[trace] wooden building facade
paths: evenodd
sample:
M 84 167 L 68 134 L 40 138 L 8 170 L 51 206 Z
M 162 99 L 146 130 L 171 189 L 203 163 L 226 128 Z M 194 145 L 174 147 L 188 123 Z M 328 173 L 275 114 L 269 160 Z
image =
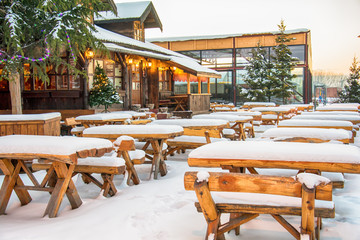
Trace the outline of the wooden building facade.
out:
M 168 38 L 149 39 L 153 43 L 167 49 L 178 52 L 191 57 L 199 61 L 203 66 L 211 68 L 217 71 L 222 75 L 222 79 L 211 79 L 211 87 L 212 101 L 217 101 L 232 102 L 235 104 L 241 104 L 240 92 L 243 87 L 247 88 L 243 80 L 243 76 L 246 72 L 245 67 L 248 63 L 247 59 L 251 58 L 251 50 L 257 47 L 258 42 L 267 52 L 267 57 L 273 55 L 273 51 L 272 47 L 276 46 L 276 39 L 278 32 L 269 32 L 265 33 L 239 34 L 226 35 Z M 308 103 L 312 101 L 312 68 L 311 37 L 310 30 L 307 29 L 287 30 L 288 37 L 294 39 L 288 43 L 293 56 L 299 59 L 293 72 L 297 77 L 294 81 L 296 87 L 294 97 L 291 101 L 295 103 L 298 102 Z
M 210 106 L 210 90 L 205 85 L 201 91 L 201 84 L 208 83 L 212 77 L 221 77 L 217 72 L 202 66 L 192 59 L 188 57 L 150 43 L 145 42 L 145 28 L 162 28 L 161 22 L 151 1 L 144 2 L 122 3 L 116 4 L 118 15 L 116 16 L 109 12 L 102 12 L 100 17 L 94 18 L 94 23 L 97 31 L 93 34 L 103 42 L 109 53 L 95 51 L 94 59 L 86 59 L 84 55 L 77 57 L 77 63 L 73 62 L 69 52 L 64 51 L 61 56 L 71 64 L 76 64 L 77 69 L 85 69 L 88 74 L 88 78 L 80 76 L 75 77 L 65 68 L 60 67 L 56 70 L 50 66 L 48 68 L 49 82 L 45 82 L 33 76 L 31 72 L 27 70 L 28 66 L 24 65 L 24 73 L 21 77 L 22 105 L 24 110 L 54 110 L 77 109 L 88 109 L 88 94 L 92 86 L 95 68 L 97 64 L 104 68 L 107 75 L 112 81 L 123 101 L 122 105 L 113 105 L 112 108 L 120 109 L 130 109 L 135 103 L 143 107 L 152 104 L 157 109 L 162 100 L 168 99 L 169 96 L 177 94 L 175 80 L 179 78 L 184 79 L 187 87 L 185 93 L 188 97 L 188 101 L 196 97 L 209 104 L 199 108 L 196 104 L 188 105 L 188 109 L 197 112 L 209 111 Z M 6 110 L 11 109 L 9 86 L 8 81 L 0 81 L 0 110 Z M 196 83 L 198 87 L 196 92 L 190 90 L 191 85 Z

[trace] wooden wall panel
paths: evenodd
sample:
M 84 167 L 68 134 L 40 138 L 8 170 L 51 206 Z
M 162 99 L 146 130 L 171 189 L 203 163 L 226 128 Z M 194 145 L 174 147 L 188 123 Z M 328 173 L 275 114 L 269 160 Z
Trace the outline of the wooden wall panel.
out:
M 44 120 L 32 121 L 4 121 L 0 122 L 0 136 L 17 134 L 26 135 L 41 135 L 56 136 L 60 136 L 60 117 L 56 118 L 54 118 L 49 120 L 43 121 Z
M 217 39 L 207 40 L 208 49 L 222 49 L 233 48 L 233 38 L 227 38 L 225 39 Z

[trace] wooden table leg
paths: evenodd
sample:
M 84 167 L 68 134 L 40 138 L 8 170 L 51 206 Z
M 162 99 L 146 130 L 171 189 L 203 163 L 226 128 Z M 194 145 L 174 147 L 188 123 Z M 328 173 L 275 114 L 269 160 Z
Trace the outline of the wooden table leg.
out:
M 154 175 L 154 179 L 157 179 L 157 177 L 160 170 L 161 177 L 162 176 L 166 175 L 167 171 L 166 165 L 164 161 L 164 158 L 162 154 L 162 151 L 164 140 L 155 140 L 151 140 L 151 144 L 154 151 L 153 162 L 154 167 L 155 165 Z M 158 142 L 160 141 L 160 143 Z
M 50 218 L 56 217 L 61 203 L 65 193 L 66 193 L 69 200 L 71 204 L 72 208 L 76 208 L 80 206 L 82 202 L 77 192 L 74 184 L 71 179 L 72 175 L 75 165 L 71 165 L 70 164 L 68 168 L 65 163 L 57 162 L 53 162 L 54 169 L 58 178 L 50 199 L 46 209 L 44 215 L 49 215 Z
M 1 164 L 0 165 L 1 169 L 5 175 L 5 177 L 2 185 L 0 191 L 0 215 L 4 214 L 12 192 L 14 190 L 16 193 L 21 203 L 21 205 L 25 205 L 31 201 L 32 200 L 30 195 L 27 190 L 23 189 L 14 189 L 16 185 L 17 186 L 24 186 L 23 182 L 22 181 L 19 176 L 19 173 L 21 169 L 21 164 L 17 164 L 15 168 L 9 159 L 2 159 L 1 161 L 0 159 Z M 21 161 L 23 160 L 19 160 L 17 161 Z

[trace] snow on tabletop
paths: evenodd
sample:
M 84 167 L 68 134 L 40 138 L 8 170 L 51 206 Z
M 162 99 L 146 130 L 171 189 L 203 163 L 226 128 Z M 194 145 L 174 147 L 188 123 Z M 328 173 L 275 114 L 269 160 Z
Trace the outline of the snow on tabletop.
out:
M 201 182 L 206 181 L 207 183 L 210 176 L 209 172 L 205 171 L 199 171 L 197 174 L 197 182 Z
M 232 122 L 239 121 L 249 120 L 254 119 L 250 116 L 242 116 L 226 114 L 198 114 L 200 115 L 195 115 L 191 118 L 194 119 L 217 119 L 224 120 Z
M 113 145 L 116 147 L 118 147 L 122 144 L 120 143 L 124 140 L 129 141 L 133 140 L 131 141 L 135 141 L 135 139 L 133 137 L 124 135 L 125 136 L 121 136 L 116 139 L 113 143 Z
M 110 166 L 117 167 L 125 165 L 125 162 L 123 158 L 121 158 L 110 156 L 112 157 L 107 156 L 104 156 L 100 157 L 95 157 L 79 158 L 77 164 L 78 165 L 82 165 L 101 166 Z
M 184 135 L 169 139 L 168 138 L 167 142 L 185 142 L 198 143 L 202 143 L 207 144 L 207 142 L 205 136 L 193 136 Z M 225 141 L 230 141 L 229 139 L 225 138 L 214 138 L 210 137 L 210 141 L 212 142 Z
M 251 106 L 258 106 L 256 105 L 264 106 L 262 105 L 267 106 L 274 106 L 275 108 L 276 104 L 272 102 L 245 102 L 244 105 Z
M 258 116 L 262 115 L 261 112 L 257 112 L 253 111 L 255 112 L 245 111 L 233 111 L 231 112 L 216 112 L 209 114 L 212 115 L 229 115 L 246 116 Z
M 0 153 L 26 153 L 43 154 L 64 155 L 68 155 L 76 153 L 78 151 L 89 149 L 109 148 L 113 147 L 111 141 L 105 139 L 97 138 L 91 138 L 67 136 L 60 136 L 62 137 L 54 136 L 30 135 L 10 135 L 6 136 L 0 136 Z
M 251 109 L 250 110 L 250 111 L 254 111 L 265 112 L 269 111 L 280 112 L 284 112 L 289 111 L 292 109 L 289 107 L 256 107 Z
M 297 181 L 298 181 L 306 186 L 307 188 L 312 189 L 321 184 L 322 183 L 328 184 L 330 181 L 328 178 L 318 175 L 310 173 L 299 173 L 296 177 Z
M 342 144 L 332 144 L 328 143 L 326 144 L 308 143 L 286 142 L 251 141 L 246 142 L 234 141 L 227 141 L 225 142 L 217 142 L 204 145 L 190 152 L 189 158 L 202 159 L 239 159 L 279 161 L 290 161 L 313 162 L 339 162 L 360 164 L 360 151 L 359 147 Z
M 360 116 L 352 115 L 331 115 L 324 114 L 320 115 L 298 115 L 293 117 L 292 119 L 310 119 L 327 120 L 331 120 L 356 121 L 360 121 Z
M 354 112 L 338 111 L 330 111 L 328 112 L 324 111 L 321 111 L 317 112 L 302 112 L 301 115 L 349 115 L 360 116 L 360 114 L 358 112 Z
M 329 106 L 317 107 L 316 110 L 319 111 L 331 110 L 346 111 L 358 111 L 358 107 L 354 106 L 350 106 L 352 105 L 348 106 Z
M 47 120 L 59 117 L 61 117 L 61 113 L 57 112 L 53 112 L 53 113 L 32 114 L 8 114 L 0 115 L 0 121 L 23 121 L 42 120 Z
M 349 121 L 345 121 L 327 120 L 295 120 L 289 119 L 291 120 L 284 120 L 279 122 L 278 126 L 325 126 L 338 126 L 347 127 L 351 127 L 354 125 Z
M 100 113 L 98 114 L 84 115 L 76 117 L 75 120 L 104 120 L 121 119 L 131 119 L 133 115 L 121 113 Z
M 263 138 L 267 138 L 290 137 L 297 137 L 316 138 L 326 140 L 332 140 L 347 139 L 351 138 L 352 133 L 343 129 L 333 129 L 311 128 L 271 128 L 269 129 L 268 129 L 263 133 L 261 137 Z
M 165 126 L 161 125 L 152 125 L 148 124 L 146 125 L 108 125 L 98 126 L 87 128 L 84 130 L 83 134 L 118 134 L 122 135 L 141 134 L 168 134 L 182 132 L 184 131 L 182 127 L 181 126 L 173 125 L 169 125 Z
M 224 120 L 216 119 L 165 119 L 163 120 L 157 120 L 150 123 L 147 125 L 176 125 L 184 127 L 207 126 L 215 126 L 224 125 L 228 124 L 228 121 Z
M 147 114 L 143 112 L 129 111 L 116 111 L 111 113 L 122 114 L 129 114 L 133 117 L 145 117 L 146 115 Z

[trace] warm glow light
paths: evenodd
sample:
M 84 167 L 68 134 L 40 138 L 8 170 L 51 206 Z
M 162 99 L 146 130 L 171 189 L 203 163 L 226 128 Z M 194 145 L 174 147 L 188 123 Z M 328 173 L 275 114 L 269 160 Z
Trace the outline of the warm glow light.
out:
M 153 66 L 152 65 L 152 62 L 148 62 L 147 65 L 149 67 Z
M 128 61 L 129 64 L 132 64 L 133 63 L 133 59 L 130 58 Z
M 174 72 L 177 68 L 175 67 L 173 67 Z
M 85 55 L 86 59 L 90 60 L 94 58 L 95 54 L 93 50 L 90 48 L 89 48 L 85 51 Z

